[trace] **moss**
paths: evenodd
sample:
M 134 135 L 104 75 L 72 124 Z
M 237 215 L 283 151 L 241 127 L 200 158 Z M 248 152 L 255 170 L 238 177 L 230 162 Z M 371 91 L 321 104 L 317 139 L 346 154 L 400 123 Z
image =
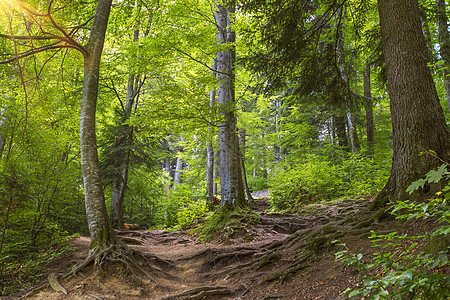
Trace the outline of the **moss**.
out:
M 221 208 L 213 214 L 200 226 L 193 232 L 196 233 L 200 241 L 206 241 L 217 240 L 226 243 L 232 240 L 241 238 L 246 241 L 251 241 L 257 236 L 252 229 L 260 222 L 260 218 L 258 214 L 252 210 L 246 209 L 229 210 L 228 208 Z

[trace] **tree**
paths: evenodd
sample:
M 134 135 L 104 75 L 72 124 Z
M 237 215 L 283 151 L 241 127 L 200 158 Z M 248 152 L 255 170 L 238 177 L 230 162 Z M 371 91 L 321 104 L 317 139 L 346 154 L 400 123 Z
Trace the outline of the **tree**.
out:
M 244 189 L 240 161 L 240 155 L 239 144 L 237 134 L 235 110 L 235 78 L 234 74 L 235 52 L 233 43 L 235 42 L 235 33 L 231 27 L 231 22 L 234 12 L 234 1 L 229 1 L 226 7 L 219 3 L 217 5 L 217 9 L 215 16 L 218 32 L 218 38 L 219 42 L 224 48 L 217 55 L 217 77 L 219 81 L 219 88 L 217 93 L 218 101 L 223 119 L 219 129 L 220 161 L 221 195 L 221 206 L 233 209 L 239 206 L 242 207 L 247 206 L 245 199 Z
M 422 31 L 417 0 L 379 0 L 378 4 L 384 55 L 386 62 L 393 133 L 393 154 L 391 175 L 384 189 L 379 195 L 372 208 L 381 207 L 389 201 L 397 201 L 406 198 L 406 189 L 410 183 L 424 176 L 428 171 L 440 163 L 428 155 L 418 156 L 420 152 L 431 150 L 443 159 L 447 159 L 449 155 L 449 133 L 430 70 L 427 66 L 427 50 Z
M 2 37 L 12 40 L 16 46 L 16 40 L 39 41 L 56 41 L 49 44 L 35 47 L 31 42 L 31 49 L 20 53 L 16 50 L 13 57 L 2 62 L 7 63 L 14 62 L 25 57 L 53 49 L 70 48 L 78 50 L 83 55 L 84 63 L 84 75 L 80 109 L 80 138 L 82 173 L 84 185 L 86 214 L 91 240 L 91 249 L 89 257 L 80 267 L 93 262 L 98 253 L 108 248 L 112 249 L 111 245 L 117 245 L 121 247 L 126 247 L 115 235 L 111 227 L 106 209 L 100 172 L 97 149 L 96 126 L 96 110 L 98 93 L 100 64 L 112 0 L 98 0 L 90 31 L 89 38 L 84 47 L 73 38 L 80 28 L 84 28 L 87 23 L 76 27 L 68 33 L 62 26 L 58 25 L 51 14 L 53 2 L 49 3 L 45 15 L 34 11 L 21 3 L 17 4 L 32 17 L 29 21 L 34 23 L 41 30 L 40 34 L 27 36 L 14 36 L 11 29 L 11 35 L 2 35 Z M 44 31 L 42 26 L 39 22 L 45 23 L 46 27 L 51 24 L 52 32 Z

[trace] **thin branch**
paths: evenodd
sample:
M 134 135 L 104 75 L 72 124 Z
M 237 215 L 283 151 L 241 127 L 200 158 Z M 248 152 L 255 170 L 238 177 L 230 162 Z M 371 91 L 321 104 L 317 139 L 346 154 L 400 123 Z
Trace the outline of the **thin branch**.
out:
M 14 57 L 10 59 L 4 61 L 0 61 L 0 65 L 3 64 L 7 64 L 15 61 L 29 56 L 35 54 L 49 50 L 56 49 L 67 48 L 71 48 L 79 50 L 79 49 L 72 45 L 59 45 L 53 44 L 51 45 L 43 46 L 38 48 L 32 49 L 28 51 L 21 53 L 18 54 Z
M 183 51 L 182 50 L 175 47 L 172 47 L 173 50 L 177 51 L 186 56 L 192 60 L 202 65 L 211 71 L 217 73 L 223 74 L 229 76 L 230 74 L 225 72 L 217 71 L 219 70 L 214 70 L 213 68 L 199 60 L 195 58 L 191 55 Z
M 0 32 L 0 38 L 4 38 L 12 40 L 51 40 L 58 39 L 58 37 L 56 36 L 17 36 L 2 34 Z

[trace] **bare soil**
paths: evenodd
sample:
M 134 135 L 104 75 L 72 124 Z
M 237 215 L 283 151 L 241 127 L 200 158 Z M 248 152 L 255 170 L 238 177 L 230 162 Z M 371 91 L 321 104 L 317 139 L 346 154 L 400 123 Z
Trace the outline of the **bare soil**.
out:
M 96 274 L 90 269 L 66 280 L 60 278 L 59 283 L 67 290 L 67 295 L 60 291 L 55 291 L 48 286 L 34 291 L 23 291 L 8 300 L 23 297 L 33 299 L 328 299 L 347 299 L 341 293 L 348 288 L 355 287 L 361 274 L 352 269 L 334 260 L 334 253 L 339 250 L 330 241 L 340 239 L 355 253 L 362 253 L 369 258 L 374 251 L 367 236 L 372 229 L 378 232 L 405 231 L 416 234 L 430 229 L 434 225 L 425 223 L 401 224 L 389 217 L 368 211 L 367 206 L 372 202 L 370 198 L 341 201 L 325 204 L 306 205 L 294 213 L 268 213 L 267 198 L 256 199 L 255 208 L 260 213 L 261 221 L 253 230 L 255 239 L 249 243 L 238 239 L 227 245 L 216 243 L 201 243 L 183 231 L 172 232 L 164 231 L 121 231 L 117 233 L 132 249 L 140 251 L 145 259 L 152 262 L 151 274 L 159 274 L 138 282 L 118 268 L 109 268 L 103 276 Z M 48 267 L 48 273 L 64 274 L 71 266 L 87 257 L 89 249 L 89 237 L 80 237 L 71 242 L 76 246 L 77 250 L 65 257 L 53 261 Z

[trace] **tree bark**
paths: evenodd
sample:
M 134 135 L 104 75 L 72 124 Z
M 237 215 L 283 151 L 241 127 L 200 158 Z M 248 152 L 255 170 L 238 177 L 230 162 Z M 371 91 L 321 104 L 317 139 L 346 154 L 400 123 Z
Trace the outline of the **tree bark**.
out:
M 84 55 L 84 77 L 81 104 L 80 117 L 80 134 L 82 173 L 84 183 L 86 214 L 91 240 L 91 250 L 98 248 L 105 248 L 116 241 L 115 235 L 110 225 L 106 209 L 100 174 L 100 170 L 97 149 L 95 125 L 96 106 L 97 102 L 99 79 L 99 71 L 101 58 L 112 0 L 99 0 L 98 2 L 89 40 L 85 47 L 87 51 Z
M 363 76 L 364 78 L 364 93 L 365 101 L 366 121 L 367 143 L 368 151 L 369 155 L 373 157 L 374 151 L 373 153 L 374 143 L 374 134 L 373 111 L 373 104 L 371 90 L 370 67 L 366 64 L 364 68 Z
M 217 54 L 217 65 L 219 85 L 218 96 L 218 101 L 224 121 L 220 125 L 219 134 L 220 156 L 221 197 L 221 206 L 233 209 L 246 206 L 240 162 L 240 156 L 239 145 L 236 130 L 236 117 L 234 113 L 235 105 L 234 76 L 235 50 L 232 48 L 223 50 Z M 218 35 L 219 43 L 225 46 L 230 45 L 235 42 L 235 34 L 231 27 L 231 18 L 234 13 L 234 3 L 231 1 L 226 8 L 218 2 L 215 17 L 218 30 Z
M 449 134 L 431 73 L 427 66 L 427 51 L 420 20 L 417 0 L 378 0 L 383 49 L 387 68 L 388 84 L 393 132 L 393 154 L 391 174 L 387 184 L 372 206 L 374 209 L 384 206 L 389 200 L 396 201 L 407 198 L 406 189 L 410 183 L 422 177 L 432 168 L 441 163 L 429 155 L 418 156 L 421 151 L 433 150 L 440 158 L 447 159 L 449 151 Z
M 450 35 L 448 29 L 448 21 L 446 13 L 445 0 L 436 0 L 437 17 L 438 25 L 438 33 L 440 49 L 440 55 L 443 60 L 448 67 L 450 64 Z M 449 113 L 450 111 L 450 70 L 446 69 L 444 71 L 444 86 L 446 91 Z

